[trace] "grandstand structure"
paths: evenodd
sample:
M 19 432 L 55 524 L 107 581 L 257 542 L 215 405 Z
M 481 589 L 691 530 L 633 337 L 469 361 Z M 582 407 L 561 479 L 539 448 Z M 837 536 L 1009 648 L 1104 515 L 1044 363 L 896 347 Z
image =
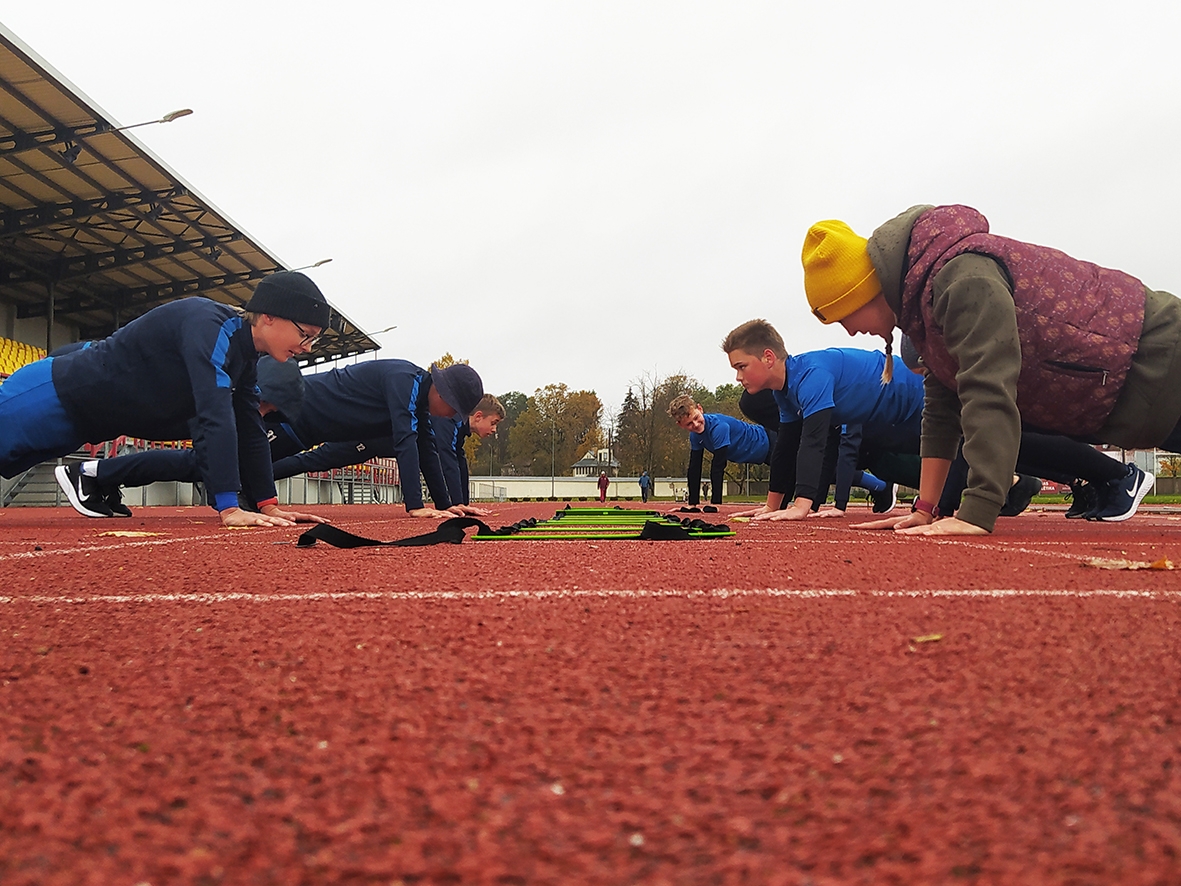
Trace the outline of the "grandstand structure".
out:
M 152 308 L 175 299 L 198 295 L 240 307 L 246 303 L 259 279 L 287 266 L 146 148 L 134 136 L 0 24 L 0 337 L 48 350 L 73 341 L 103 337 Z M 380 346 L 334 306 L 330 327 L 306 361 L 316 363 L 374 350 Z
M 272 272 L 290 268 L 158 158 L 129 132 L 142 122 L 124 126 L 73 85 L 4 26 L 0 24 L 0 383 L 22 366 L 65 344 L 106 336 L 156 306 L 179 298 L 202 296 L 238 307 L 245 305 L 258 281 Z M 329 327 L 302 363 L 317 364 L 378 350 L 380 345 L 333 305 Z M 53 486 L 32 476 L 0 483 L 0 507 L 39 485 L 46 487 L 27 504 L 62 503 Z M 174 112 L 155 122 L 166 122 L 184 113 Z M 351 487 L 341 486 L 346 501 Z

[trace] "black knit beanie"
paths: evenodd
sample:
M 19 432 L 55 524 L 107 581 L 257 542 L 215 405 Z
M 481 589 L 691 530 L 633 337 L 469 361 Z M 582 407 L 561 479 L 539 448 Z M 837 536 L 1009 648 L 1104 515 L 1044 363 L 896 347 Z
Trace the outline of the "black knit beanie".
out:
M 245 309 L 250 312 L 275 316 L 327 329 L 330 319 L 330 307 L 317 285 L 307 276 L 298 272 L 280 271 L 263 278 L 259 283 Z
M 304 395 L 303 378 L 297 363 L 294 359 L 280 362 L 266 355 L 259 357 L 257 368 L 258 385 L 260 392 L 260 399 L 274 405 L 292 423 L 298 419 Z
M 433 384 L 444 401 L 455 410 L 458 415 L 466 417 L 476 408 L 484 393 L 482 382 L 476 371 L 466 364 L 457 363 L 442 369 L 433 364 L 430 371 Z

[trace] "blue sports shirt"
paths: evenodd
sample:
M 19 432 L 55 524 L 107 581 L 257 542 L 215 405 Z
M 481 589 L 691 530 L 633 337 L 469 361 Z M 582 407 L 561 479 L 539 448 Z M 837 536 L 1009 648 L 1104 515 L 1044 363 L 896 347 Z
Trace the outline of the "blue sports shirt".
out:
M 702 434 L 690 432 L 690 450 L 707 450 L 712 453 L 723 447 L 728 447 L 727 461 L 742 464 L 759 464 L 767 461 L 769 453 L 769 441 L 765 428 L 722 414 L 704 413 L 705 427 Z
M 780 422 L 787 423 L 799 421 L 825 409 L 833 409 L 832 424 L 876 424 L 903 425 L 921 420 L 924 392 L 922 378 L 909 370 L 899 357 L 895 355 L 893 381 L 885 386 L 880 382 L 886 356 L 881 352 L 847 348 L 831 348 L 787 357 L 785 362 L 787 379 L 784 389 L 772 392 L 780 410 Z

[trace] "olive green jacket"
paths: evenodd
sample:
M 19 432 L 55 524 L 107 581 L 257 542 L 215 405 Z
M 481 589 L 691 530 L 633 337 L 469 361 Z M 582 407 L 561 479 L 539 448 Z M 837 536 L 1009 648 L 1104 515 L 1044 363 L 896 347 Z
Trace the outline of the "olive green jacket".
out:
M 1021 349 L 1012 294 L 1006 274 L 994 260 L 980 255 L 964 254 L 949 261 L 931 281 L 933 316 L 941 326 L 949 351 L 961 366 L 972 367 L 956 376 L 958 391 L 952 391 L 927 374 L 921 450 L 923 457 L 953 459 L 962 433 L 970 482 L 957 517 L 991 531 L 1009 489 L 1020 443 L 1021 423 L 1017 403 L 1017 380 L 1021 366 Z M 1181 420 L 1181 301 L 1169 293 L 1146 290 L 1145 323 L 1133 362 L 1118 398 L 1097 437 L 1101 441 L 1131 448 L 1157 446 Z M 896 316 L 900 316 L 910 231 L 917 218 L 932 206 L 919 204 L 879 227 L 869 239 L 868 250 L 886 299 Z

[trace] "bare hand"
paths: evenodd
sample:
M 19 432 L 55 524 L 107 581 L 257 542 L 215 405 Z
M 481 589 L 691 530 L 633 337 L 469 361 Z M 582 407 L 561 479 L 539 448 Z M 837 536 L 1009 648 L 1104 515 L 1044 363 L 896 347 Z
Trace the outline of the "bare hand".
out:
M 461 505 L 453 505 L 448 511 L 457 516 L 488 516 L 493 513 L 491 509 L 476 506 L 459 504 Z
M 924 512 L 917 511 L 901 516 L 895 516 L 873 521 L 854 524 L 851 528 L 873 530 L 894 529 L 901 530 L 912 527 L 925 526 L 932 522 L 932 518 Z
M 837 517 L 837 518 L 846 516 L 846 511 L 832 506 L 825 506 L 814 512 L 810 512 L 809 517 L 830 518 Z
M 424 507 L 407 511 L 409 516 L 419 518 L 447 518 L 455 515 L 449 512 L 428 507 Z
M 990 534 L 988 530 L 957 518 L 953 517 L 939 520 L 931 524 L 899 529 L 900 533 L 910 535 L 937 536 L 978 536 Z
M 294 526 L 294 522 L 285 518 L 247 511 L 240 508 L 235 507 L 220 511 L 222 525 L 228 527 L 245 527 L 252 526 L 275 527 Z
M 806 519 L 810 512 L 810 505 L 806 505 L 802 507 L 794 504 L 785 509 L 772 511 L 757 516 L 752 519 L 759 521 L 771 521 L 775 522 L 784 521 L 797 521 Z
M 327 523 L 331 522 L 325 518 L 316 515 L 299 512 L 283 510 L 275 505 L 269 505 L 260 509 L 263 514 L 271 517 L 288 520 L 294 523 Z
M 728 515 L 730 517 L 756 517 L 765 513 L 771 513 L 772 511 L 764 505 L 763 506 L 735 512 Z

